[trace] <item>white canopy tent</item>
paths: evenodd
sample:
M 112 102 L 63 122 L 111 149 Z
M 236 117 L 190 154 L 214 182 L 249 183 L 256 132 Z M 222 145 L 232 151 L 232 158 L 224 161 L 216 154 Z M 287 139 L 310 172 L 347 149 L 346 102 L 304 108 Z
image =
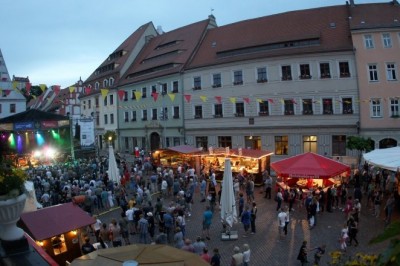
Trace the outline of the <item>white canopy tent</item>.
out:
M 400 167 L 400 147 L 392 147 L 394 148 L 378 149 L 374 150 L 363 155 L 364 160 L 368 163 L 375 166 L 392 171 L 397 171 Z
M 113 145 L 109 145 L 109 149 L 108 166 L 108 174 L 109 180 L 113 182 L 113 183 L 117 183 L 120 184 L 120 172 L 116 162 L 116 160 L 113 147 L 111 146 Z

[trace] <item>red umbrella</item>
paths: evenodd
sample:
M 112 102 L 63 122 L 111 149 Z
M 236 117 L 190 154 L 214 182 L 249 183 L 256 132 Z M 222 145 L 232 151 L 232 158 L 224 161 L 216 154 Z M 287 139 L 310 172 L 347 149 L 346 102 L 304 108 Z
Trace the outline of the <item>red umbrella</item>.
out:
M 272 163 L 271 162 L 271 166 L 279 176 L 283 177 L 306 178 L 326 179 L 340 175 L 344 173 L 350 174 L 351 168 L 347 165 L 323 156 L 311 152 L 307 153 L 295 156 Z

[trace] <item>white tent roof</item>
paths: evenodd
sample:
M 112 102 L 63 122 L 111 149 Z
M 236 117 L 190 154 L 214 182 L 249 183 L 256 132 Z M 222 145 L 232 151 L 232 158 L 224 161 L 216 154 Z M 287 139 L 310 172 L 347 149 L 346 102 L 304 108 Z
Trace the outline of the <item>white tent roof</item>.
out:
M 109 154 L 108 163 L 109 161 L 108 169 L 108 173 L 109 181 L 110 179 L 113 183 L 117 183 L 120 184 L 120 179 L 119 170 L 117 165 L 113 147 L 110 144 L 109 149 Z
M 393 171 L 397 171 L 398 168 L 400 168 L 400 147 L 395 147 L 391 148 L 381 149 L 374 150 L 363 155 L 364 160 L 368 163 L 381 168 Z

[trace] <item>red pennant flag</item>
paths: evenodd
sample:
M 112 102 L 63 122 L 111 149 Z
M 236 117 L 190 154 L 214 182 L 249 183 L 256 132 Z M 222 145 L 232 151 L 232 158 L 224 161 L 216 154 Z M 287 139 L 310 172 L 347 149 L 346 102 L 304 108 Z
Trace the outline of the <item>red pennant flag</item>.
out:
M 290 101 L 294 104 L 297 104 L 297 102 L 293 99 Z
M 185 99 L 189 104 L 191 100 L 191 95 L 184 95 Z
M 250 99 L 246 97 L 242 99 L 248 104 L 250 103 Z
M 91 89 L 92 88 L 87 86 L 85 89 L 85 93 L 86 95 L 90 94 L 91 90 Z
M 53 88 L 53 90 L 56 96 L 59 94 L 60 90 L 60 86 L 58 85 L 54 85 Z
M 125 93 L 125 91 L 123 90 L 118 90 L 117 94 L 118 92 L 118 96 L 121 102 L 123 100 Z
M 11 90 L 4 90 L 6 95 L 8 96 L 11 92 Z
M 155 92 L 154 93 L 153 91 L 152 96 L 155 102 L 156 101 L 157 101 L 159 93 Z
M 274 102 L 274 100 L 272 99 L 268 99 L 268 103 L 269 102 L 273 104 Z
M 215 96 L 215 98 L 218 104 L 221 104 L 222 97 L 220 96 Z
M 30 82 L 26 82 L 25 86 L 26 88 L 26 90 L 29 94 L 31 87 L 31 83 Z

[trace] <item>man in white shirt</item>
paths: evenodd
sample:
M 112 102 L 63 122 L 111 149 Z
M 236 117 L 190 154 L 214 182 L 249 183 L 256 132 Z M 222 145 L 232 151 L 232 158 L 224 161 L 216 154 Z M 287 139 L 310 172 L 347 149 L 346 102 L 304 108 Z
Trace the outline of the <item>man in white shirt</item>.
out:
M 279 210 L 278 218 L 279 234 L 281 239 L 284 238 L 284 232 L 285 224 L 287 219 L 287 215 L 283 210 L 281 207 Z

